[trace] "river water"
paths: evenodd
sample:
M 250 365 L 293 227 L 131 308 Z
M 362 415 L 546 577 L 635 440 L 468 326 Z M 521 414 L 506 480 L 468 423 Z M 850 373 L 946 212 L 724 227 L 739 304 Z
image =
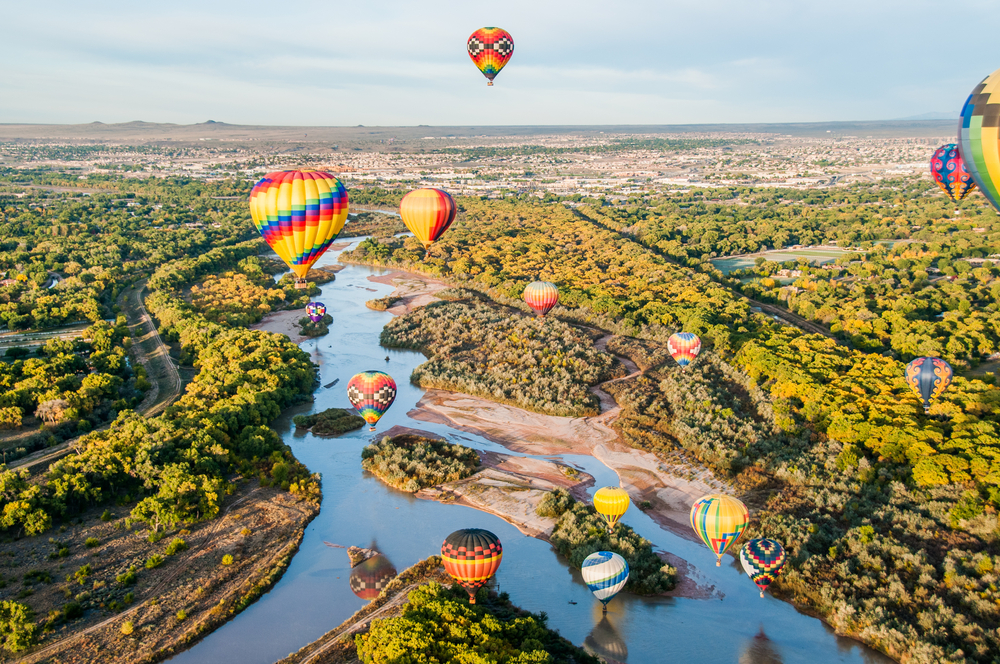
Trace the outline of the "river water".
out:
M 169 660 L 176 664 L 272 664 L 336 627 L 366 603 L 352 592 L 349 581 L 351 570 L 347 552 L 324 543 L 379 548 L 399 571 L 439 551 L 445 537 L 458 528 L 479 527 L 493 531 L 502 541 L 505 556 L 496 579 L 515 604 L 533 612 L 546 612 L 550 626 L 574 643 L 629 664 L 672 661 L 751 664 L 851 662 L 887 664 L 893 661 L 853 640 L 837 636 L 823 623 L 768 595 L 763 600 L 733 557 L 725 557 L 722 568 L 715 568 L 715 556 L 704 546 L 664 530 L 633 505 L 622 520 L 655 545 L 688 561 L 699 585 L 716 587 L 713 599 L 645 598 L 623 593 L 610 602 L 606 618 L 579 575 L 546 542 L 528 537 L 498 517 L 468 507 L 421 500 L 390 488 L 360 467 L 360 452 L 373 436 L 366 427 L 332 439 L 296 432 L 290 421 L 294 415 L 347 406 L 346 383 L 357 372 L 370 369 L 385 370 L 395 378 L 399 389 L 394 405 L 378 424 L 380 432 L 397 425 L 423 429 L 476 449 L 511 453 L 506 449 L 479 436 L 408 418 L 408 413 L 424 392 L 408 382 L 409 375 L 425 358 L 418 352 L 390 350 L 378 346 L 379 332 L 393 315 L 366 309 L 364 301 L 392 293 L 392 287 L 368 281 L 368 277 L 385 271 L 350 264 L 323 288 L 322 300 L 335 320 L 329 335 L 300 344 L 320 367 L 321 386 L 339 380 L 331 389 L 317 388 L 315 402 L 286 410 L 273 426 L 307 467 L 322 474 L 323 501 L 321 511 L 308 527 L 301 546 L 281 580 L 252 606 L 189 650 Z M 596 477 L 596 488 L 619 483 L 615 473 L 591 456 L 565 455 L 556 457 Z M 334 264 L 340 252 L 330 252 L 318 264 Z

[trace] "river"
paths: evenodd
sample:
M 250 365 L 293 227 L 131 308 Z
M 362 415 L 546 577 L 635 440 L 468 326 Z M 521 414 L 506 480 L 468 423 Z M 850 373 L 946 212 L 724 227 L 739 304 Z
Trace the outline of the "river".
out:
M 382 432 L 397 424 L 422 429 L 475 448 L 514 454 L 482 437 L 407 417 L 424 391 L 408 382 L 409 375 L 425 358 L 418 352 L 390 350 L 378 346 L 379 333 L 392 314 L 367 309 L 365 300 L 388 295 L 393 288 L 366 279 L 385 270 L 349 265 L 324 287 L 322 298 L 334 320 L 330 335 L 300 344 L 320 367 L 321 386 L 339 380 L 331 389 L 317 388 L 315 402 L 289 409 L 272 425 L 307 467 L 322 474 L 323 500 L 321 511 L 308 527 L 301 546 L 281 580 L 255 604 L 189 650 L 169 660 L 175 664 L 272 664 L 336 627 L 366 603 L 349 588 L 350 565 L 346 551 L 323 544 L 377 546 L 399 571 L 439 551 L 443 539 L 456 528 L 479 527 L 493 531 L 503 542 L 504 558 L 496 579 L 514 603 L 530 611 L 547 613 L 549 625 L 573 642 L 626 663 L 677 661 L 705 663 L 806 663 L 847 662 L 888 664 L 893 661 L 853 640 L 838 636 L 819 620 L 799 613 L 795 608 L 768 595 L 763 599 L 732 556 L 716 569 L 714 555 L 704 546 L 663 529 L 633 505 L 622 519 L 655 546 L 687 560 L 700 585 L 716 587 L 712 599 L 645 598 L 623 593 L 610 602 L 606 619 L 579 575 L 546 542 L 528 537 L 498 517 L 468 507 L 421 500 L 390 488 L 360 467 L 360 452 L 373 436 L 366 427 L 332 439 L 294 431 L 292 416 L 337 407 L 349 407 L 345 384 L 358 370 L 384 369 L 396 379 L 399 389 L 395 403 L 377 426 Z M 616 473 L 591 456 L 565 455 L 556 457 L 594 476 L 598 487 L 618 484 Z M 339 252 L 329 252 L 317 265 L 335 264 Z

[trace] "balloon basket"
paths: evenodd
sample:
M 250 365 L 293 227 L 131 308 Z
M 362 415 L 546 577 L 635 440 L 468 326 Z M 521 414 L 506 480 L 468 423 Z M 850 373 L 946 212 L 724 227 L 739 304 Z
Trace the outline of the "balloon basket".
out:
M 764 592 L 762 589 L 760 592 L 760 598 L 764 598 Z
M 717 567 L 721 567 L 721 559 L 720 557 L 717 561 L 716 565 Z
M 304 279 L 296 279 L 295 284 L 295 288 L 300 290 L 304 290 L 308 288 L 308 282 Z
M 488 81 L 488 86 L 492 86 L 495 84 L 491 81 Z
M 602 614 L 605 615 L 607 614 L 607 607 L 605 603 L 602 607 Z
M 370 426 L 369 430 L 370 432 L 374 432 L 376 431 L 376 427 L 374 426 Z

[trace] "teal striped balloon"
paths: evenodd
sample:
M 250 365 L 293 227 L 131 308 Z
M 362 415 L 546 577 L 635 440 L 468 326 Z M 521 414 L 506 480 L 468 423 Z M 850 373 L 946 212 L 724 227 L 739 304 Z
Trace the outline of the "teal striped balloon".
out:
M 597 599 L 605 605 L 605 612 L 607 603 L 623 588 L 629 578 L 629 566 L 623 557 L 616 553 L 604 551 L 598 551 L 588 556 L 583 562 L 581 569 L 583 579 Z

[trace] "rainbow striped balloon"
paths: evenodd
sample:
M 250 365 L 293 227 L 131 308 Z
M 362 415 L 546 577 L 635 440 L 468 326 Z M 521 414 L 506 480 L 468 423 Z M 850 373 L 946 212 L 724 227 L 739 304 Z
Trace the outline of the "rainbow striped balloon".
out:
M 347 395 L 352 405 L 357 409 L 359 413 L 370 425 L 370 431 L 375 431 L 375 425 L 393 403 L 397 392 L 397 386 L 392 377 L 381 371 L 367 371 L 354 375 L 347 385 Z
M 269 173 L 253 187 L 249 202 L 252 218 L 257 229 L 268 244 L 301 280 L 311 267 L 328 248 L 343 227 L 348 215 L 348 196 L 345 188 L 335 176 L 324 172 L 305 170 L 294 170 Z
M 996 112 L 1000 102 L 1000 68 L 984 79 L 972 92 L 963 107 L 959 123 L 959 148 L 966 167 L 979 189 L 995 208 L 1000 212 L 1000 117 Z
M 667 343 L 669 353 L 681 368 L 687 367 L 697 356 L 700 352 L 701 348 L 701 340 L 695 334 L 686 332 L 672 334 Z
M 558 289 L 553 283 L 547 282 L 537 281 L 526 285 L 523 295 L 524 300 L 539 316 L 543 316 L 551 310 L 558 302 Z
M 749 519 L 748 508 L 738 499 L 720 494 L 703 496 L 691 507 L 690 518 L 691 526 L 701 539 L 717 556 L 717 566 L 721 566 L 721 558 L 738 539 L 746 527 Z
M 785 563 L 786 557 L 785 551 L 780 543 L 771 539 L 750 539 L 740 550 L 740 559 L 743 569 L 760 590 L 760 597 L 764 598 L 764 592 L 780 573 Z
M 944 359 L 929 357 L 919 357 L 910 362 L 905 369 L 905 379 L 907 383 L 922 401 L 926 413 L 930 408 L 930 400 L 940 396 L 952 381 L 953 371 L 949 364 Z
M 605 613 L 607 604 L 625 585 L 629 577 L 629 568 L 627 562 L 623 557 L 616 553 L 605 551 L 598 551 L 586 557 L 581 566 L 581 573 L 584 581 L 595 596 L 604 606 Z
M 488 80 L 488 86 L 492 86 L 495 77 L 511 58 L 514 50 L 514 43 L 511 35 L 505 30 L 494 27 L 484 27 L 474 32 L 467 41 L 467 50 L 474 63 Z
M 306 306 L 306 313 L 312 322 L 318 322 L 322 320 L 326 313 L 326 309 L 325 304 L 318 302 L 309 302 Z
M 955 203 L 961 200 L 969 193 L 975 189 L 976 185 L 967 169 L 956 144 L 952 143 L 939 147 L 934 153 L 931 160 L 930 168 L 932 176 L 937 184 L 948 196 Z
M 408 193 L 402 200 L 400 204 L 400 214 L 407 227 L 417 239 L 421 241 L 426 249 L 448 229 L 455 219 L 457 208 L 453 198 L 447 193 L 441 190 L 430 188 L 423 188 Z

